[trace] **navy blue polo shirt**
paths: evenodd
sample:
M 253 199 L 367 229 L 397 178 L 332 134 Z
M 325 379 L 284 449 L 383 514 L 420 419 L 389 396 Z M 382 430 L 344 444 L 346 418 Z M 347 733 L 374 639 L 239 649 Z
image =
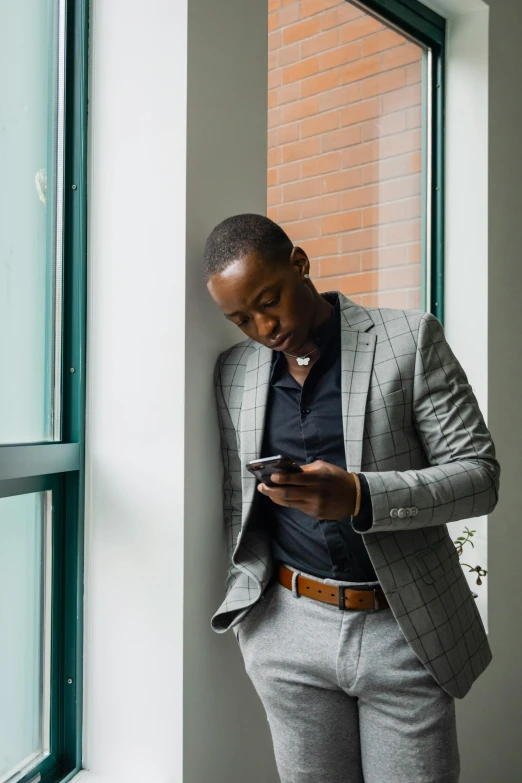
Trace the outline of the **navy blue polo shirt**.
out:
M 273 352 L 271 376 L 261 457 L 266 457 L 281 453 L 291 455 L 300 465 L 320 459 L 346 470 L 341 403 L 341 342 L 339 298 L 337 292 L 322 294 L 334 307 L 329 319 L 310 335 L 320 348 L 320 357 L 311 368 L 302 387 L 289 373 L 283 352 Z M 274 558 L 315 576 L 356 582 L 378 581 L 361 535 L 353 530 L 349 515 L 338 520 L 318 520 L 297 509 L 277 505 L 266 496 L 256 493 L 260 496 L 258 523 L 269 530 Z M 357 519 L 364 523 L 365 529 L 371 525 L 371 504 L 367 482 L 362 474 L 357 474 L 361 477 L 362 503 Z

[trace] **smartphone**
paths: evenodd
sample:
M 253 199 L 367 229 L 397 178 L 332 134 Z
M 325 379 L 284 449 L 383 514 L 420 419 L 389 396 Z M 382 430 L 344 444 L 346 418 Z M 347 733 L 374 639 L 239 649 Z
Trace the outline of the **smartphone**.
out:
M 302 470 L 292 457 L 285 455 L 277 455 L 251 461 L 246 466 L 249 471 L 261 482 L 271 486 L 276 486 L 276 484 L 270 480 L 270 476 L 275 473 L 282 472 L 293 473 L 302 472 Z

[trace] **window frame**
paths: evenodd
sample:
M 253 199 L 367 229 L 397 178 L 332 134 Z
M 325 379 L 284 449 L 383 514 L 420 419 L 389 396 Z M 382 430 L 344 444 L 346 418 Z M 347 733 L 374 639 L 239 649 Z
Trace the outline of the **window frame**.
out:
M 429 122 L 423 121 L 422 210 L 422 230 L 421 295 L 426 308 L 444 324 L 444 246 L 445 238 L 444 215 L 444 132 L 446 33 L 446 19 L 417 0 L 346 0 L 354 5 L 400 32 L 429 47 L 432 53 L 431 68 L 427 68 L 427 57 L 423 57 L 423 117 L 429 117 Z M 426 229 L 429 221 L 430 229 L 430 244 L 428 248 Z M 428 160 L 428 133 L 431 139 L 431 154 Z M 427 94 L 432 96 L 431 107 L 427 106 Z M 428 172 L 431 176 L 428 189 L 426 180 Z M 431 117 L 427 111 L 431 108 Z
M 61 418 L 62 436 L 60 441 L 0 445 L 0 498 L 17 495 L 52 490 L 51 638 L 50 725 L 50 754 L 24 774 L 17 773 L 8 783 L 66 783 L 81 769 L 82 743 L 83 552 L 85 464 L 86 261 L 87 108 L 88 0 L 64 0 L 63 8 L 65 13 L 63 161 L 63 211 L 61 260 L 62 266 L 62 349 L 60 358 L 61 386 Z

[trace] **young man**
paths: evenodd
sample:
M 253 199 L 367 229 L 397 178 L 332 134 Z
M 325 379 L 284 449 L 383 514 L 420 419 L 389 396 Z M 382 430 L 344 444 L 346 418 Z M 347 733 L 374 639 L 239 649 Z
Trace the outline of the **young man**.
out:
M 282 229 L 264 216 L 248 214 L 229 218 L 215 228 L 205 244 L 206 285 L 214 301 L 247 338 L 219 355 L 214 373 L 224 468 L 224 510 L 229 557 L 225 600 L 211 621 L 217 633 L 234 627 L 248 673 L 267 711 L 281 783 L 454 783 L 460 778 L 453 699 L 463 697 L 492 659 L 485 631 L 446 526 L 448 522 L 489 514 L 497 504 L 500 470 L 492 440 L 466 375 L 446 341 L 441 323 L 431 314 L 415 310 L 361 307 L 336 291 L 319 294 L 310 279 L 307 253 L 293 245 Z M 302 466 L 303 473 L 274 476 L 274 487 L 258 483 L 245 467 L 252 458 L 288 453 Z

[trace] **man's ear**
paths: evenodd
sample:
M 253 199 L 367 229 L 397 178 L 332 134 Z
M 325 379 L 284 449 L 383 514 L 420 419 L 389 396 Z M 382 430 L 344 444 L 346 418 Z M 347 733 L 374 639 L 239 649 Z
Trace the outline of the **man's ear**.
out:
M 309 273 L 310 267 L 310 263 L 307 254 L 299 246 L 294 246 L 291 252 L 290 257 L 290 263 L 294 266 L 298 267 L 301 274 Z

